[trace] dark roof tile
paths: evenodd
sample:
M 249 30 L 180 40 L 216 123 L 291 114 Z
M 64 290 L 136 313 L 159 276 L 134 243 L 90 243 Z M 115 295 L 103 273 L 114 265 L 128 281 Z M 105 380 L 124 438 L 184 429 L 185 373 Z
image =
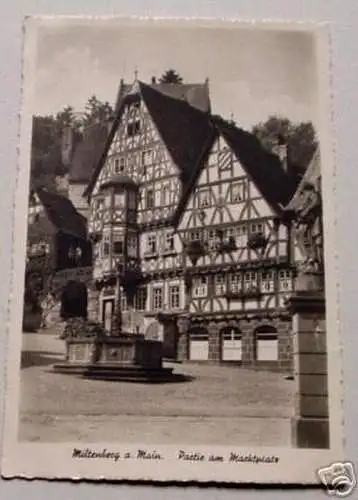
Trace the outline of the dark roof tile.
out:
M 87 239 L 86 219 L 82 215 L 78 213 L 71 201 L 67 198 L 63 196 L 40 188 L 37 193 L 40 200 L 43 205 L 49 219 L 58 230 L 62 232 L 76 237 L 82 239 Z
M 165 95 L 155 90 L 150 86 L 140 83 L 141 94 L 151 116 L 173 160 L 181 172 L 183 182 L 187 180 L 201 155 L 206 142 L 212 131 L 212 125 L 208 118 L 208 114 L 194 108 L 186 102 Z
M 265 199 L 276 213 L 281 213 L 281 206 L 287 204 L 294 192 L 296 184 L 295 179 L 286 172 L 283 168 L 280 160 L 277 155 L 269 152 L 263 148 L 256 136 L 233 125 L 219 118 L 214 118 L 217 128 L 234 152 L 237 158 L 248 175 L 252 180 Z
M 78 145 L 75 150 L 71 168 L 69 174 L 69 181 L 72 182 L 87 183 L 91 177 L 95 168 L 99 161 L 107 140 L 108 134 L 108 125 L 106 124 L 100 123 L 90 126 L 86 132 L 82 141 Z
M 213 125 L 208 118 L 209 114 L 195 108 L 183 100 L 168 96 L 154 89 L 153 86 L 138 82 L 138 89 L 151 117 L 169 152 L 174 162 L 180 170 L 181 178 L 184 183 L 188 181 L 201 156 L 213 129 Z M 116 116 L 115 121 L 100 159 L 84 194 L 88 195 L 91 191 L 101 169 L 111 142 L 119 125 L 121 116 L 126 104 L 133 99 L 133 95 L 127 94 L 122 100 Z
M 203 112 L 210 112 L 211 108 L 208 81 L 204 83 L 194 83 L 190 84 L 186 83 L 182 84 L 170 83 L 154 83 L 147 85 L 163 95 L 187 102 L 187 103 Z M 115 108 L 115 112 L 118 113 L 124 98 L 131 91 L 133 84 L 125 84 L 122 80 L 118 90 Z

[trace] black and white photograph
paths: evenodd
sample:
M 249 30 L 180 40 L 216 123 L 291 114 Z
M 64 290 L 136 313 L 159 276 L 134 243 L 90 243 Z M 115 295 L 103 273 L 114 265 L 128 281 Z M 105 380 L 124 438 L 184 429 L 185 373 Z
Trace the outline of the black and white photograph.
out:
M 15 212 L 13 289 L 9 320 L 6 418 L 2 469 L 5 476 L 243 482 L 318 483 L 317 468 L 342 460 L 341 361 L 334 261 L 334 163 L 330 132 L 329 46 L 324 29 L 312 25 L 111 18 L 29 18 L 25 22 L 20 148 Z

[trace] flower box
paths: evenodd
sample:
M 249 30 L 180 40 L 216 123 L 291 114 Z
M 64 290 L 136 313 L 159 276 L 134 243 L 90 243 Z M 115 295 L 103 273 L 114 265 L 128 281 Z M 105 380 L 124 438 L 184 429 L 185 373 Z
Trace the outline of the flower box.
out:
M 248 244 L 247 242 L 249 248 L 255 250 L 265 248 L 267 244 L 267 239 L 264 234 L 260 233 L 256 233 L 258 234 L 251 235 L 248 240 Z

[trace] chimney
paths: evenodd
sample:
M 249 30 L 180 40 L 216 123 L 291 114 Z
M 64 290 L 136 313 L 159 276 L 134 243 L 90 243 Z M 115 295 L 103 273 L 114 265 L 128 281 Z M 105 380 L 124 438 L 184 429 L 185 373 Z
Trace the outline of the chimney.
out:
M 277 135 L 277 140 L 275 145 L 273 149 L 274 154 L 276 154 L 279 158 L 282 166 L 285 171 L 287 172 L 288 165 L 287 158 L 287 152 L 288 148 L 287 146 L 287 142 L 285 138 L 282 134 Z
M 153 76 L 151 78 L 151 84 L 156 84 L 156 78 L 157 77 Z

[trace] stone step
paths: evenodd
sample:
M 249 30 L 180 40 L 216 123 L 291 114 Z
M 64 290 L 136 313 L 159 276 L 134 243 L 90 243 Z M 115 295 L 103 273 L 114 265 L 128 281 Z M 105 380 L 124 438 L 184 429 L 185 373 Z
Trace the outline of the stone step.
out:
M 81 376 L 92 379 L 111 380 L 125 381 L 142 382 L 168 381 L 174 377 L 173 373 L 173 368 L 148 368 L 140 366 L 122 366 L 113 364 L 109 365 L 89 365 L 69 363 L 61 363 L 53 366 L 52 371 L 58 373 Z

